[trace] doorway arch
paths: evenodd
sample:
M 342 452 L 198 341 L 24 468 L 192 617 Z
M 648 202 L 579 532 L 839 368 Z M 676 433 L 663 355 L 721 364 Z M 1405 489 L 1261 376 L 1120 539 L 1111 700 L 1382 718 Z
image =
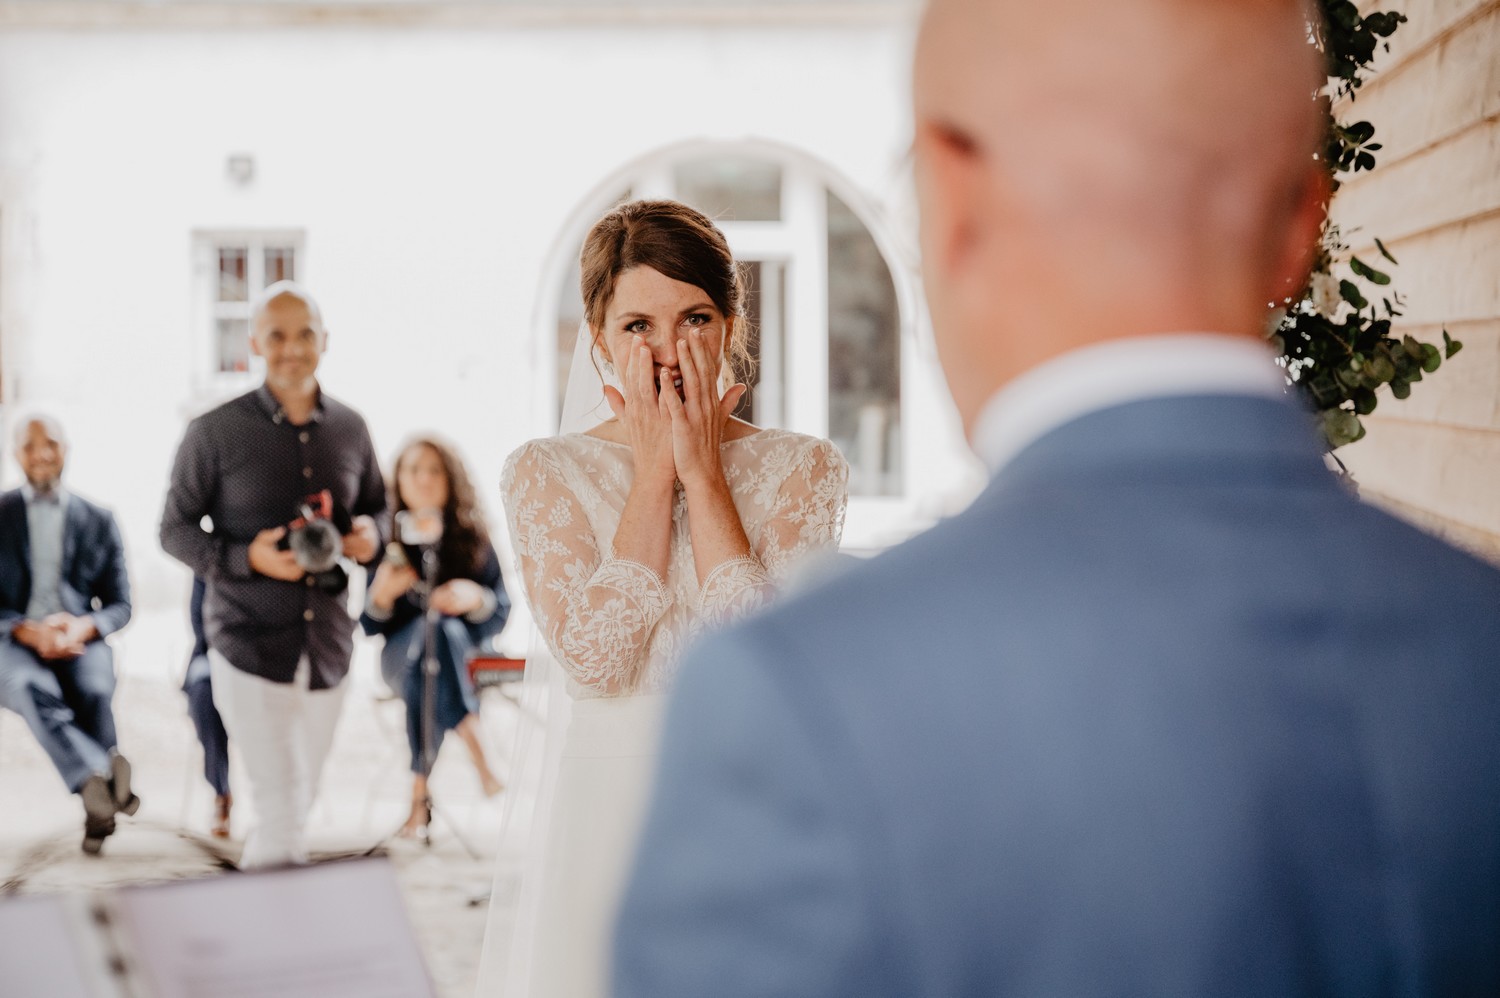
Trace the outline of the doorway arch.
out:
M 555 418 L 582 314 L 578 286 L 578 251 L 590 225 L 612 205 L 634 198 L 676 198 L 701 210 L 717 221 L 746 272 L 757 365 L 747 406 L 754 422 L 830 437 L 850 460 L 852 497 L 896 497 L 906 494 L 903 406 L 910 395 L 902 387 L 906 351 L 913 342 L 917 295 L 907 272 L 891 263 L 901 257 L 879 209 L 838 170 L 806 152 L 775 141 L 691 139 L 657 149 L 615 168 L 581 200 L 559 231 L 547 259 L 537 300 L 535 330 L 544 383 L 541 402 Z

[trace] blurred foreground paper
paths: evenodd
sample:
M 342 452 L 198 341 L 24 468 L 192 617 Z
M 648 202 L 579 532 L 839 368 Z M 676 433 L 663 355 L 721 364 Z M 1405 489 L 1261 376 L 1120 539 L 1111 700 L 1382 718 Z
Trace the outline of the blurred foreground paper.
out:
M 83 897 L 42 896 L 7 899 L 0 905 L 0 988 L 0 994 L 22 998 L 94 998 L 118 993 L 116 987 L 110 983 L 106 957 L 90 933 L 88 903 Z
M 70 898 L 21 899 L 0 904 L 0 963 L 5 969 L 4 995 L 82 998 L 196 998 L 207 995 L 258 998 L 427 998 L 434 995 L 389 863 L 371 859 L 122 889 L 83 901 Z M 77 968 L 97 965 L 101 972 L 85 984 Z M 13 989 L 19 978 L 31 990 Z

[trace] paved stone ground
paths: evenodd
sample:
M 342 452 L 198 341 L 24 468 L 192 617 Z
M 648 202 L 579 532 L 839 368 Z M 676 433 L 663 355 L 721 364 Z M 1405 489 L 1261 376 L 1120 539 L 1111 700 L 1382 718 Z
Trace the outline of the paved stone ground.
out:
M 237 857 L 250 814 L 249 800 L 236 799 L 233 838 L 227 842 L 207 836 L 213 795 L 201 775 L 201 753 L 178 686 L 190 644 L 182 614 L 139 615 L 116 642 L 120 683 L 114 703 L 122 750 L 131 760 L 143 806 L 134 818 L 122 817 L 99 858 L 81 853 L 82 810 L 16 715 L 0 711 L 0 895 L 65 892 L 218 875 Z M 378 847 L 392 859 L 432 979 L 443 998 L 472 998 L 488 908 L 482 899 L 490 887 L 503 798 L 485 799 L 461 745 L 450 738 L 436 764 L 432 788 L 443 815 L 435 822 L 432 846 L 388 838 L 405 817 L 410 797 L 403 705 L 382 697 L 373 643 L 359 641 L 350 688 L 309 831 L 315 856 L 349 855 Z M 497 690 L 484 695 L 482 714 L 492 765 L 503 780 L 515 709 Z M 237 761 L 232 761 L 232 782 L 245 786 Z M 469 857 L 457 834 L 472 844 L 479 858 Z

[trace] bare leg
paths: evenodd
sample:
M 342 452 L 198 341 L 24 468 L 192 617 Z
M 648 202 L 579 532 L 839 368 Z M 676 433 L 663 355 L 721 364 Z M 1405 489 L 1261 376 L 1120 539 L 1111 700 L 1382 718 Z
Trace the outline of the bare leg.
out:
M 419 774 L 413 774 L 411 811 L 407 820 L 398 833 L 401 838 L 421 838 L 425 836 L 430 817 L 426 777 Z
M 227 793 L 215 796 L 214 815 L 210 830 L 212 836 L 218 838 L 229 838 L 231 829 L 230 817 L 232 806 L 232 796 Z
M 478 719 L 474 714 L 467 714 L 455 729 L 468 750 L 479 777 L 485 795 L 491 797 L 497 795 L 504 789 L 503 785 L 494 775 L 487 762 L 479 736 Z

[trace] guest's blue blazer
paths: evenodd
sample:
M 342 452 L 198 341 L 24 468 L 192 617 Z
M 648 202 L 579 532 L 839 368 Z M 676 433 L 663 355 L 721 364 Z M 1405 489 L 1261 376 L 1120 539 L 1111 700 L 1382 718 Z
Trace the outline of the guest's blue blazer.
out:
M 614 993 L 621 998 L 816 996 L 1343 996 L 1500 995 L 1500 573 L 1354 498 L 1325 470 L 1308 415 L 1276 400 L 1222 397 L 1149 400 L 1097 412 L 1047 434 L 1005 468 L 971 507 L 928 533 L 703 645 L 687 659 L 666 722 L 657 789 L 618 923 Z
M 101 638 L 122 628 L 131 619 L 131 596 L 121 537 L 112 513 L 70 491 L 66 505 L 60 595 L 64 610 L 75 615 L 92 614 Z M 0 636 L 8 637 L 15 624 L 24 618 L 30 600 L 32 580 L 29 531 L 24 497 L 18 489 L 0 493 Z

